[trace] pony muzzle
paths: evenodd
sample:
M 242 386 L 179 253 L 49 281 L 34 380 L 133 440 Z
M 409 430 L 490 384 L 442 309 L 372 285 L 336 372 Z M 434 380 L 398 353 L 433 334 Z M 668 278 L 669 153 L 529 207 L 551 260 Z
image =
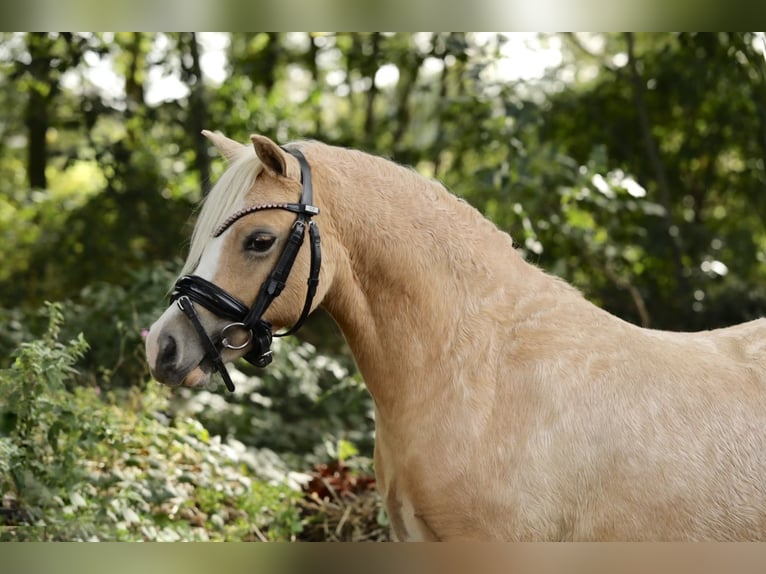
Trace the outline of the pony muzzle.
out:
M 247 322 L 237 321 L 225 325 L 219 334 L 220 346 L 216 344 L 204 328 L 196 311 L 192 297 L 214 313 L 223 311 L 219 302 L 222 298 L 234 301 L 248 311 L 240 302 L 204 279 L 197 277 L 184 277 L 177 284 L 173 296 L 177 305 L 193 325 L 204 351 L 203 361 L 208 361 L 213 368 L 219 372 L 228 390 L 233 392 L 235 388 L 221 355 L 221 349 L 241 351 L 250 346 L 251 348 L 244 356 L 245 360 L 257 367 L 264 367 L 271 363 L 272 355 L 270 348 L 273 338 L 271 324 L 261 318 L 249 329 Z M 201 292 L 205 297 L 195 297 Z M 197 289 L 190 289 L 191 284 Z

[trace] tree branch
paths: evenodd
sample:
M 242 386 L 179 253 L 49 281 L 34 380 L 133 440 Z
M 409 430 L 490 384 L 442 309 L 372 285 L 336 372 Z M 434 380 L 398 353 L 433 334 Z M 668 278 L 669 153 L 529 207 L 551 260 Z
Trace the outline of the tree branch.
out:
M 620 277 L 611 269 L 607 260 L 603 267 L 604 272 L 607 278 L 613 282 L 617 287 L 628 291 L 632 299 L 640 318 L 642 327 L 650 327 L 650 316 L 643 298 L 641 294 L 637 288 L 627 280 Z

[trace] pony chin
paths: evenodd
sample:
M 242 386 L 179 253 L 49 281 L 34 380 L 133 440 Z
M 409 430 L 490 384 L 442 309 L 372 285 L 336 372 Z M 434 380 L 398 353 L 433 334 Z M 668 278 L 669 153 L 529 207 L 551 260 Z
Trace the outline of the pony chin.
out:
M 181 383 L 181 386 L 196 389 L 205 388 L 210 383 L 211 375 L 199 366 L 190 371 L 186 376 Z

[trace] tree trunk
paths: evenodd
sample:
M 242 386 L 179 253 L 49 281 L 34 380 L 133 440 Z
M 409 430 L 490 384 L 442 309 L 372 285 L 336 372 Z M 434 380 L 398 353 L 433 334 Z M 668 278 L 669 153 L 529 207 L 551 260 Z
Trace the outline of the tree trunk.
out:
M 364 74 L 370 76 L 371 83 L 366 95 L 364 127 L 367 146 L 374 149 L 375 135 L 375 122 L 374 105 L 378 90 L 374 80 L 378 69 L 380 54 L 380 32 L 373 32 L 371 38 L 371 43 L 370 54 L 367 59 L 364 68 Z
M 28 137 L 27 176 L 30 187 L 36 189 L 47 189 L 46 169 L 48 152 L 47 145 L 47 135 L 49 124 L 49 104 L 57 88 L 57 82 L 51 77 L 50 56 L 52 42 L 47 33 L 28 33 L 27 38 L 27 45 L 31 58 L 27 69 L 33 80 L 29 89 L 29 96 L 24 114 Z
M 318 63 L 319 51 L 315 36 L 311 35 L 309 48 L 308 63 L 309 70 L 311 74 L 313 87 L 310 97 L 310 103 L 314 117 L 314 123 L 313 132 L 319 136 L 322 134 L 322 112 L 321 99 L 322 85 Z
M 410 124 L 411 116 L 410 103 L 410 98 L 417 81 L 420 68 L 425 58 L 419 52 L 411 51 L 399 64 L 399 70 L 400 74 L 397 86 L 396 123 L 394 138 L 394 144 L 400 143 L 406 131 Z
M 130 60 L 127 71 L 125 80 L 126 104 L 126 116 L 130 117 L 137 111 L 143 107 L 145 103 L 144 85 L 139 72 L 143 65 L 143 60 L 144 56 L 142 48 L 143 33 L 139 32 L 135 32 L 127 50 L 130 55 Z
M 185 44 L 190 56 L 190 63 L 185 68 L 187 81 L 190 91 L 188 124 L 191 136 L 194 142 L 195 156 L 195 165 L 199 173 L 202 196 L 206 195 L 210 188 L 210 158 L 208 154 L 208 143 L 200 134 L 202 130 L 208 127 L 208 114 L 204 89 L 204 80 L 201 68 L 199 48 L 195 32 L 184 33 L 185 39 L 181 44 Z M 186 59 L 182 57 L 182 62 Z
M 29 95 L 25 117 L 29 141 L 27 163 L 27 175 L 30 188 L 41 189 L 47 188 L 46 168 L 48 151 L 46 138 L 49 122 L 46 100 L 37 89 L 32 88 Z
M 260 77 L 256 81 L 264 86 L 267 94 L 271 92 L 276 82 L 276 78 L 277 68 L 279 64 L 280 46 L 280 37 L 278 32 L 267 32 L 268 42 L 261 56 L 263 63 L 262 67 L 263 73 Z

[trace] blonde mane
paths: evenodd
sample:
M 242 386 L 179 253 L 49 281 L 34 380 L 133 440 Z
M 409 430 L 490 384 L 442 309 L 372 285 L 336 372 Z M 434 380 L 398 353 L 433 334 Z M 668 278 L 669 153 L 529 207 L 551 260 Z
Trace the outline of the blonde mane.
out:
M 262 162 L 256 156 L 252 147 L 243 145 L 241 150 L 203 201 L 191 238 L 189 253 L 180 275 L 192 274 L 198 265 L 205 247 L 209 241 L 215 229 L 220 226 L 223 221 L 237 209 L 263 167 Z

